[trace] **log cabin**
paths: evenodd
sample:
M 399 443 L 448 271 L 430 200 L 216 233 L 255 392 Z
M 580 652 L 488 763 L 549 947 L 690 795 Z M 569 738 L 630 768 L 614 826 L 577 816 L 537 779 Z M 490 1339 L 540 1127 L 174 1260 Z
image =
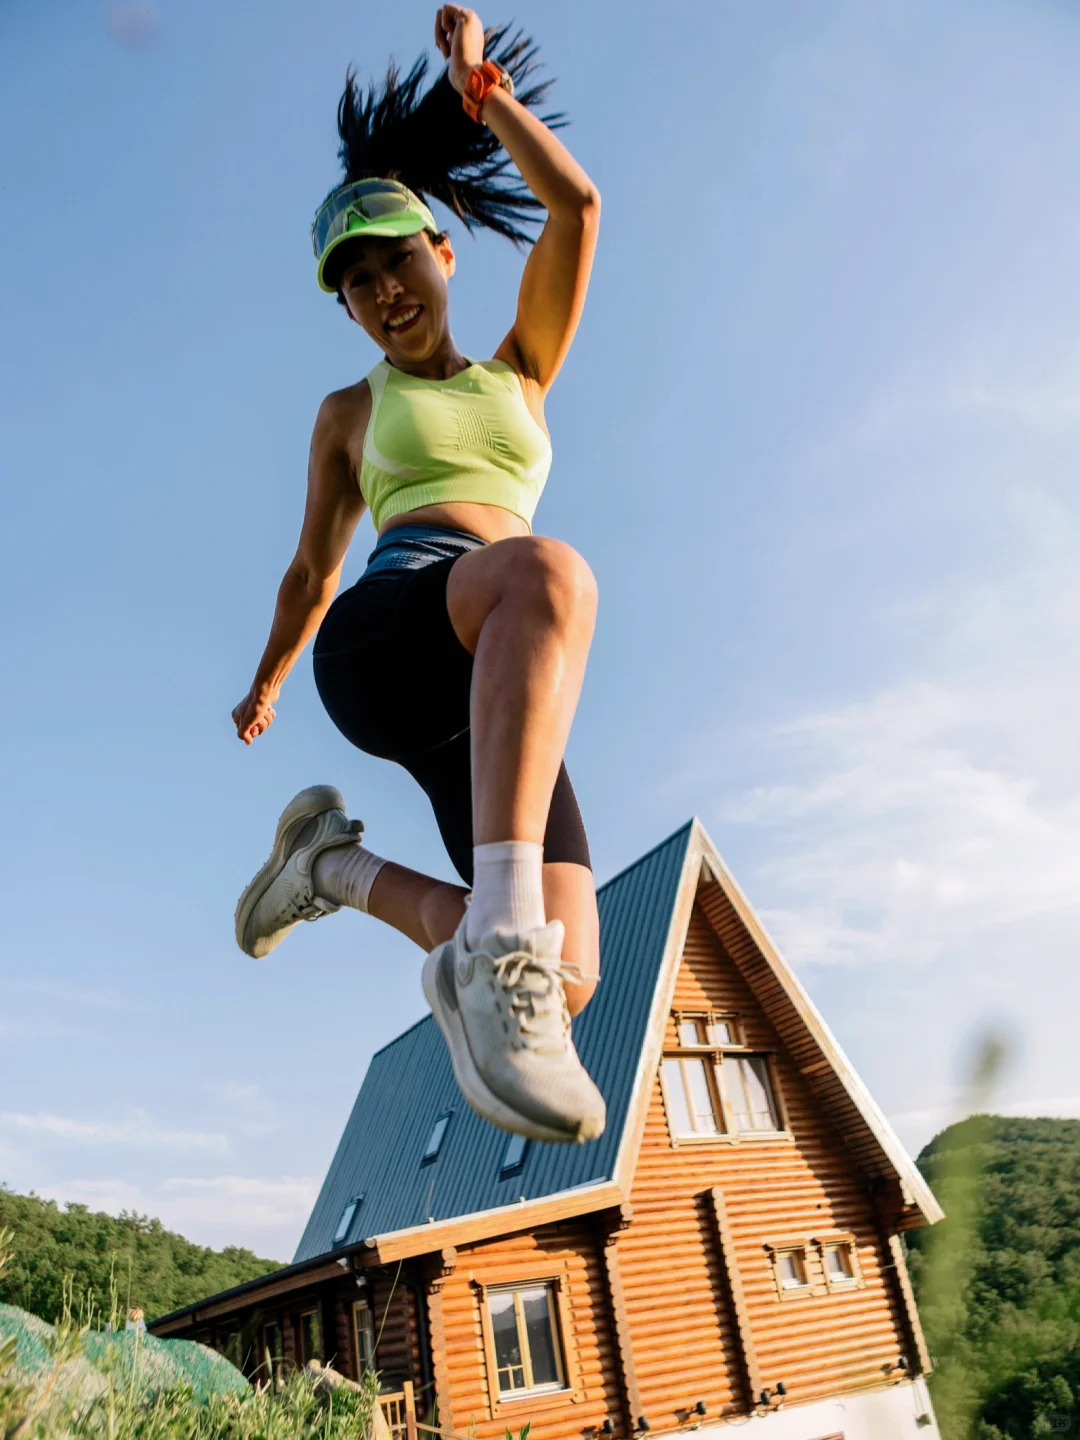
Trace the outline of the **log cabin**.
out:
M 695 819 L 599 889 L 603 978 L 591 1005 L 574 1021 L 575 1040 L 609 1107 L 603 1137 L 580 1147 L 524 1142 L 477 1118 L 457 1093 L 444 1043 L 430 1015 L 375 1054 L 291 1266 L 154 1320 L 152 1334 L 199 1339 L 229 1354 L 254 1379 L 317 1359 L 353 1379 L 373 1368 L 381 1377 L 385 1413 L 398 1440 L 416 1440 L 418 1429 L 484 1440 L 530 1425 L 532 1440 L 600 1440 L 738 1427 L 753 1440 L 884 1440 L 939 1435 L 925 1384 L 930 1365 L 905 1265 L 903 1234 L 942 1218 L 933 1195 L 738 887 L 699 821 Z

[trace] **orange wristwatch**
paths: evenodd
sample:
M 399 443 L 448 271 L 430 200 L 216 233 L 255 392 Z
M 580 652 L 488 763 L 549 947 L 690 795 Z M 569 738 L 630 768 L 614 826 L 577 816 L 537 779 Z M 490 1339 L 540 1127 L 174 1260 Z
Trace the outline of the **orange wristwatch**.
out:
M 495 88 L 504 88 L 513 96 L 513 83 L 512 78 L 507 71 L 492 61 L 486 60 L 472 68 L 462 98 L 463 107 L 472 120 L 481 124 L 480 112 L 487 95 Z

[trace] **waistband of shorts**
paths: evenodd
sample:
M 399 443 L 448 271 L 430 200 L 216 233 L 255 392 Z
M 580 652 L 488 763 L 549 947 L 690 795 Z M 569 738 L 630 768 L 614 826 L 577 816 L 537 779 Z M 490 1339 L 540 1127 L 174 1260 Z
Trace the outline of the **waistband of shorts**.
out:
M 441 560 L 458 558 L 472 550 L 482 548 L 487 542 L 471 533 L 429 524 L 408 524 L 394 527 L 382 534 L 370 556 L 361 580 L 383 572 L 416 570 Z

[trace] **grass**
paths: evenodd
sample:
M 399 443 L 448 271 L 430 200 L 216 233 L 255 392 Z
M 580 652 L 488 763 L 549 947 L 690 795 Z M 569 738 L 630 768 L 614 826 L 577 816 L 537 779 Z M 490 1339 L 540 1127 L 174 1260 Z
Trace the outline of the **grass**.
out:
M 51 1364 L 35 1385 L 26 1382 L 25 1368 L 17 1368 L 17 1339 L 0 1340 L 0 1436 L 5 1440 L 363 1440 L 369 1434 L 378 1392 L 378 1376 L 370 1373 L 358 1388 L 327 1389 L 304 1373 L 292 1374 L 275 1386 L 250 1387 L 237 1393 L 196 1396 L 188 1386 L 157 1386 L 143 1334 L 123 1331 L 116 1285 L 111 1286 L 109 1329 L 91 1294 L 76 1302 L 70 1286 L 66 1287 L 62 1316 L 42 1338 Z M 12 1232 L 0 1230 L 0 1271 L 11 1259 Z

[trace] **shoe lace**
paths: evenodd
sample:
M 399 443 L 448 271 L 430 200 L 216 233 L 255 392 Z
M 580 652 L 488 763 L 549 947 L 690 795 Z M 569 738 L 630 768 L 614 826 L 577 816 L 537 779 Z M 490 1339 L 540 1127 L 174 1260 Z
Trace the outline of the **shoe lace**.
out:
M 289 921 L 312 921 L 320 919 L 330 912 L 319 902 L 313 891 L 309 890 L 294 897 L 287 906 L 286 916 Z
M 583 983 L 583 974 L 577 966 L 565 961 L 548 961 L 518 950 L 493 960 L 494 977 L 509 998 L 507 1008 L 516 1023 L 521 1046 L 541 1052 L 564 1051 L 569 1044 L 571 1024 L 565 993 L 565 982 Z

